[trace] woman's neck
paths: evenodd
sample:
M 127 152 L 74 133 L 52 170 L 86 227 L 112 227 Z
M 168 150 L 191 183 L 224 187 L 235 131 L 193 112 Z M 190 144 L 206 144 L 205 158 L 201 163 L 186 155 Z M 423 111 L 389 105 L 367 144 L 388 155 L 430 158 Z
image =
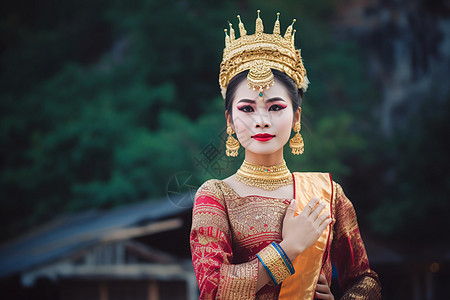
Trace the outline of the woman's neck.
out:
M 257 154 L 246 150 L 245 155 L 245 160 L 250 163 L 256 164 L 264 166 L 272 166 L 277 165 L 283 162 L 284 159 L 283 154 L 283 148 L 281 148 L 281 149 L 275 152 L 268 154 Z

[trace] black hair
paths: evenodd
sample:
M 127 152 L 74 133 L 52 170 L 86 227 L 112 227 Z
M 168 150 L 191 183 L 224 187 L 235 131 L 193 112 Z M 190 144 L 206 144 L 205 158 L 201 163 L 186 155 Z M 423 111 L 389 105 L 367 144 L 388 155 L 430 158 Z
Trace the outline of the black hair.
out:
M 271 69 L 273 74 L 275 78 L 283 84 L 287 90 L 288 94 L 292 101 L 293 110 L 294 114 L 302 104 L 303 91 L 302 89 L 298 89 L 293 79 L 287 75 L 283 72 L 275 69 Z M 238 74 L 231 79 L 227 87 L 225 98 L 225 109 L 232 118 L 232 105 L 236 90 L 238 86 L 243 80 L 247 78 L 249 69 Z

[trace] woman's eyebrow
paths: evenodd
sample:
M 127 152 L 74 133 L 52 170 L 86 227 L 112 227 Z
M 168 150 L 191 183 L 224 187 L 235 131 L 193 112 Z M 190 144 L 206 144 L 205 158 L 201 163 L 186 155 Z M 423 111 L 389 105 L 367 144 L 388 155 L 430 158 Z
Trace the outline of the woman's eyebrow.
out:
M 251 104 L 255 103 L 255 100 L 246 99 L 242 99 L 237 102 L 239 103 L 243 102 L 246 103 L 253 103 Z
M 267 99 L 266 102 L 271 103 L 269 102 L 281 101 L 286 102 L 285 100 L 279 97 L 275 97 L 273 98 Z

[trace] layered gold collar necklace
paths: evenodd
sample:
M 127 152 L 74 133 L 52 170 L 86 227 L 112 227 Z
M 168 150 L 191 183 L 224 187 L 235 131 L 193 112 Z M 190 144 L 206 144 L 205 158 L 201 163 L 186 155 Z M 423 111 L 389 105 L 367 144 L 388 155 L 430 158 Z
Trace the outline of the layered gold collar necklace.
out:
M 237 180 L 249 186 L 254 186 L 262 189 L 271 191 L 290 184 L 293 182 L 292 174 L 287 167 L 285 161 L 277 165 L 268 167 L 256 164 L 250 163 L 244 160 L 243 164 L 241 166 L 238 170 L 235 177 Z

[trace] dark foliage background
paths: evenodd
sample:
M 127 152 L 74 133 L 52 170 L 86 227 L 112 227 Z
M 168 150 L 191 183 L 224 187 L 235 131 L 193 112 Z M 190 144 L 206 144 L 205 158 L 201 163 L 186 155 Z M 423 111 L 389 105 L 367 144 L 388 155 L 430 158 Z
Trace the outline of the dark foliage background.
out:
M 212 176 L 199 168 L 194 159 L 212 140 L 222 139 L 225 123 L 217 79 L 224 41 L 223 32 L 228 20 L 236 24 L 235 14 L 240 13 L 249 33 L 253 33 L 256 7 L 261 9 L 266 31 L 271 30 L 277 10 L 281 12 L 282 27 L 286 28 L 295 16 L 297 46 L 301 48 L 311 85 L 303 104 L 303 135 L 307 148 L 303 157 L 293 157 L 286 149 L 286 159 L 291 170 L 328 171 L 341 183 L 357 209 L 362 229 L 386 241 L 402 241 L 418 245 L 433 242 L 444 228 L 449 228 L 450 160 L 449 95 L 442 101 L 435 101 L 434 93 L 442 88 L 438 85 L 411 101 L 419 108 L 406 119 L 399 130 L 387 135 L 379 129 L 382 117 L 380 83 L 371 75 L 367 45 L 351 38 L 340 38 L 334 30 L 337 1 L 221 1 L 195 0 L 187 1 L 115 0 L 9 1 L 0 12 L 0 113 L 1 117 L 0 136 L 0 217 L 4 225 L 0 229 L 0 240 L 11 239 L 60 214 L 122 205 L 127 203 L 166 196 L 168 182 L 173 175 L 181 171 L 193 174 L 200 182 Z M 232 163 L 218 177 L 231 175 L 242 159 L 242 155 Z

